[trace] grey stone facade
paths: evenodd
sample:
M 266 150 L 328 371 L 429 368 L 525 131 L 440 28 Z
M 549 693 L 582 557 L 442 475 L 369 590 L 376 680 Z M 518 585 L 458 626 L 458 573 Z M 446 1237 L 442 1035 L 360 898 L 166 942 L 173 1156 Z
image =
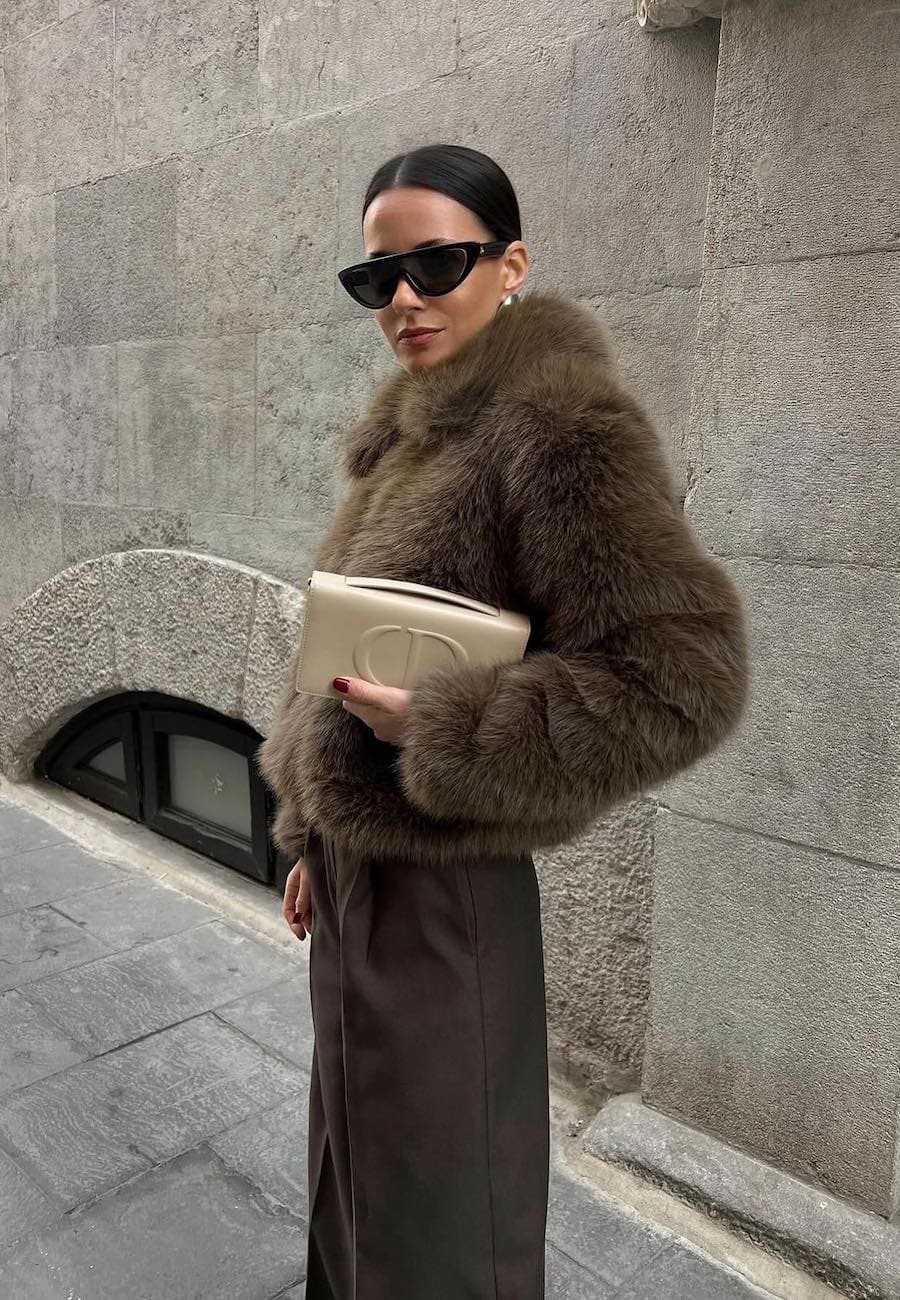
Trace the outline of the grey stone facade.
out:
M 755 643 L 755 689 L 745 725 L 727 746 L 678 780 L 619 811 L 579 842 L 541 860 L 551 1037 L 556 1068 L 603 1100 L 639 1086 L 650 1105 L 883 1217 L 896 1210 L 897 1021 L 900 813 L 897 385 L 900 258 L 896 9 L 865 0 L 726 0 L 721 22 L 697 18 L 703 5 L 617 0 L 403 6 L 371 0 L 314 7 L 296 0 L 7 0 L 0 18 L 0 767 L 21 780 L 45 738 L 92 699 L 123 689 L 183 694 L 265 730 L 303 603 L 296 585 L 339 493 L 334 440 L 392 363 L 375 325 L 337 286 L 335 268 L 358 254 L 360 196 L 374 166 L 399 148 L 442 138 L 483 148 L 506 166 L 520 194 L 537 287 L 561 288 L 610 322 L 625 372 L 666 438 L 692 523 L 746 592 Z

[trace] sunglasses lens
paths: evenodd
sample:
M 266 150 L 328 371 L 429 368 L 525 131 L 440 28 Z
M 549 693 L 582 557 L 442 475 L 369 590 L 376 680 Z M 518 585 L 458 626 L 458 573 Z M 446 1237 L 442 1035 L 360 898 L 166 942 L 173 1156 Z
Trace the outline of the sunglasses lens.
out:
M 460 248 L 438 246 L 434 248 L 419 251 L 405 260 L 412 276 L 427 294 L 440 295 L 451 291 L 461 282 L 467 263 L 466 251 Z
M 341 276 L 342 282 L 349 293 L 366 307 L 379 308 L 390 302 L 396 287 L 398 269 L 395 265 L 392 273 L 381 268 L 371 268 L 364 266 L 347 269 Z

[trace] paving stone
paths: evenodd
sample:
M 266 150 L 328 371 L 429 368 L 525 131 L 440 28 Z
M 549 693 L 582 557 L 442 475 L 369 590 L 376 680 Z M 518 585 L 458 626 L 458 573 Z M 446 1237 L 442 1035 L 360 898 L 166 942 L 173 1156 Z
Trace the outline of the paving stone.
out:
M 0 1275 L 6 1296 L 20 1300 L 157 1300 L 248 1300 L 271 1296 L 303 1276 L 305 1257 L 305 1226 L 259 1194 L 241 1178 L 225 1170 L 217 1156 L 203 1149 L 189 1152 L 143 1176 L 0 1255 Z
M 545 1286 L 547 1300 L 612 1300 L 613 1291 L 601 1281 L 595 1274 L 550 1243 L 545 1251 Z M 666 1300 L 674 1300 L 667 1293 Z
M 218 1016 L 239 1028 L 263 1046 L 295 1063 L 308 1073 L 311 1067 L 314 1039 L 309 990 L 308 972 L 304 970 L 301 974 L 222 1007 L 217 1010 Z
M 0 1043 L 4 1044 L 0 1058 L 0 1095 L 62 1070 L 72 1064 L 85 1059 L 90 1053 L 58 1024 L 40 1007 L 36 1006 L 16 989 L 0 994 Z
M 107 951 L 148 942 L 209 921 L 216 915 L 208 906 L 175 890 L 150 879 L 135 875 L 115 884 L 59 900 L 58 909 L 82 926 L 86 932 L 102 940 Z
M 0 1136 L 26 1168 L 71 1207 L 114 1186 L 151 1165 L 172 1157 L 285 1097 L 302 1097 L 308 1081 L 304 1073 L 278 1060 L 212 1015 L 203 1015 L 19 1090 L 0 1102 Z
M 29 1233 L 49 1225 L 59 1218 L 61 1210 L 16 1164 L 6 1153 L 0 1150 L 0 1247 L 8 1245 Z M 5 1276 L 2 1263 L 2 1251 L 0 1251 L 0 1284 L 4 1283 Z M 4 1293 L 12 1300 L 12 1292 Z M 16 1300 L 26 1300 L 25 1295 Z
M 21 40 L 42 28 L 56 22 L 57 16 L 56 0 L 6 0 L 0 11 L 0 49 L 15 41 Z
M 624 1282 L 635 1270 L 645 1267 L 666 1245 L 666 1238 L 654 1232 L 636 1218 L 629 1217 L 614 1203 L 598 1196 L 555 1167 L 552 1172 L 548 1205 L 547 1240 L 590 1273 L 595 1274 L 603 1286 L 613 1290 Z
M 28 996 L 96 1055 L 210 1009 L 238 995 L 248 995 L 248 1002 L 259 995 L 255 992 L 281 978 L 293 977 L 293 965 L 270 947 L 239 934 L 220 921 L 189 928 L 168 937 L 85 965 L 60 977 L 53 977 L 28 985 Z
M 123 869 L 101 860 L 75 843 L 63 839 L 51 847 L 37 847 L 6 855 L 0 855 L 0 915 L 45 903 L 56 903 L 79 894 L 123 881 L 126 877 Z
M 676 1300 L 775 1300 L 769 1292 L 761 1290 L 738 1275 L 726 1271 L 724 1267 L 677 1243 L 667 1248 L 648 1265 L 639 1269 L 615 1295 L 615 1300 Z
M 48 822 L 0 799 L 0 858 L 37 848 L 70 843 L 64 832 Z
M 297 1216 L 305 1220 L 308 1216 L 308 1173 L 307 1169 L 308 1099 L 305 1094 L 301 1097 L 291 1097 L 272 1109 L 251 1117 L 233 1128 L 208 1140 L 207 1144 L 221 1156 L 230 1169 L 237 1171 Z
M 86 933 L 83 928 L 47 905 L 0 916 L 0 991 L 22 986 L 45 975 L 90 961 L 107 953 L 107 946 Z

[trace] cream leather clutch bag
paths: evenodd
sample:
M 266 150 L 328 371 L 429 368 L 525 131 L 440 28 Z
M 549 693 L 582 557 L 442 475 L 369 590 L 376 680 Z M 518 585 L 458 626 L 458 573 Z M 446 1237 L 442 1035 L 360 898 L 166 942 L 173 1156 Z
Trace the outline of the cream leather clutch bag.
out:
M 529 617 L 448 591 L 410 582 L 381 578 L 353 577 L 315 570 L 310 578 L 295 683 L 297 692 L 342 699 L 331 683 L 335 676 L 359 677 L 375 684 L 411 689 L 425 673 L 439 666 L 516 662 L 523 657 L 530 633 Z

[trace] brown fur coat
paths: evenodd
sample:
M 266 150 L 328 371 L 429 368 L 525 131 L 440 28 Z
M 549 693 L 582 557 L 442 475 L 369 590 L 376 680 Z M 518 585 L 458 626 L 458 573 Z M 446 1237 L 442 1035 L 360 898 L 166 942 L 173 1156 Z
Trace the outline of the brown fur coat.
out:
M 656 785 L 706 754 L 733 730 L 743 711 L 749 682 L 743 605 L 729 575 L 704 549 L 684 518 L 667 456 L 641 405 L 621 386 L 604 329 L 592 312 L 560 296 L 535 292 L 501 311 L 460 353 L 430 370 L 394 373 L 377 391 L 369 411 L 343 438 L 342 458 L 349 489 L 319 545 L 311 567 L 349 574 L 396 578 L 442 587 L 528 614 L 533 630 L 524 661 L 513 665 L 434 668 L 415 688 L 403 747 L 383 742 L 339 701 L 293 693 L 293 655 L 271 733 L 256 753 L 261 773 L 279 799 L 273 838 L 291 857 L 302 853 L 308 825 L 366 855 L 430 862 L 524 852 L 569 841 L 617 803 Z

